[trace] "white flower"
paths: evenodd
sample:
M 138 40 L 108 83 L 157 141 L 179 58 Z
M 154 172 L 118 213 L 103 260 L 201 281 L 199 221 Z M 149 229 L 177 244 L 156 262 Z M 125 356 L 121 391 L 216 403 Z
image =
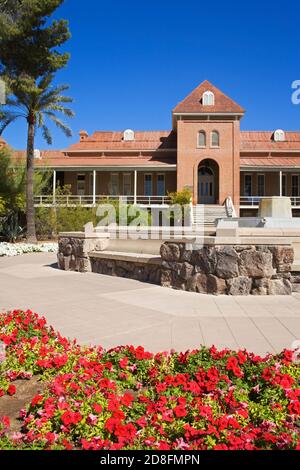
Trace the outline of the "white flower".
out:
M 41 252 L 49 253 L 51 252 L 55 253 L 58 251 L 58 247 L 57 243 L 47 243 L 35 245 L 24 243 L 13 244 L 9 243 L 0 243 L 0 257 L 11 257 L 21 255 L 28 253 Z

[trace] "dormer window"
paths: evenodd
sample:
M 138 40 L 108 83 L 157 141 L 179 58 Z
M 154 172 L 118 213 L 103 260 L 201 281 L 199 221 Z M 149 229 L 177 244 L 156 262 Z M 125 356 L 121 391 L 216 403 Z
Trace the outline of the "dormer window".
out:
M 274 141 L 277 142 L 284 142 L 286 140 L 285 136 L 285 132 L 283 130 L 279 129 L 274 132 Z
M 133 130 L 129 129 L 127 130 L 125 130 L 123 136 L 123 140 L 126 141 L 134 141 L 135 139 L 135 134 Z
M 215 102 L 215 98 L 214 93 L 210 91 L 206 91 L 203 95 L 202 98 L 202 102 L 203 106 L 214 106 Z
M 202 130 L 198 134 L 198 147 L 206 147 L 206 132 Z

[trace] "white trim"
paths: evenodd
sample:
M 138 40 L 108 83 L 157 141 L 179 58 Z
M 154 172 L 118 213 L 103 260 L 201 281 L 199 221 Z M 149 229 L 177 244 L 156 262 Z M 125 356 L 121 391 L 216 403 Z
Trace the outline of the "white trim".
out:
M 55 169 L 53 172 L 53 201 L 55 205 L 56 197 L 56 192 L 57 176 L 57 172 Z
M 95 206 L 96 202 L 97 185 L 97 173 L 95 169 L 93 172 L 93 203 Z
M 137 202 L 137 196 L 138 180 L 138 173 L 136 169 L 134 172 L 134 203 L 136 206 Z

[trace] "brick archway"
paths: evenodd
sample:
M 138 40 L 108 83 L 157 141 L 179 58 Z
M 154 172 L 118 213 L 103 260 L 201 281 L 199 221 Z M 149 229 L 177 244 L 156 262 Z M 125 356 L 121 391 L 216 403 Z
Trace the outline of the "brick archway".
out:
M 214 160 L 210 159 L 205 159 L 200 162 L 198 166 L 197 177 L 197 200 L 198 204 L 219 204 L 219 167 L 218 163 Z

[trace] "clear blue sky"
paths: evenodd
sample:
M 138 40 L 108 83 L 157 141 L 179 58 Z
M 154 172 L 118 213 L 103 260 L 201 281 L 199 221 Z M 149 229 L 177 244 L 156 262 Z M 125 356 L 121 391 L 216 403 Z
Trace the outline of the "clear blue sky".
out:
M 77 140 L 79 130 L 84 129 L 91 133 L 96 130 L 123 130 L 131 127 L 136 130 L 167 129 L 171 128 L 171 109 L 205 79 L 209 80 L 248 110 L 242 124 L 242 129 L 255 130 L 272 130 L 279 127 L 288 130 L 300 130 L 300 105 L 296 106 L 291 103 L 291 83 L 300 77 L 300 5 L 297 1 L 234 0 L 203 2 L 199 0 L 126 0 L 96 0 L 66 0 L 64 5 L 57 11 L 56 17 L 69 19 L 72 38 L 64 47 L 72 56 L 67 68 L 57 75 L 57 82 L 70 84 L 70 94 L 75 100 L 73 107 L 77 117 L 70 122 L 75 136 L 69 139 L 54 129 L 54 148 L 64 148 Z M 25 148 L 26 142 L 25 124 L 16 124 L 7 131 L 4 137 L 17 149 Z M 39 133 L 36 148 L 47 148 Z

